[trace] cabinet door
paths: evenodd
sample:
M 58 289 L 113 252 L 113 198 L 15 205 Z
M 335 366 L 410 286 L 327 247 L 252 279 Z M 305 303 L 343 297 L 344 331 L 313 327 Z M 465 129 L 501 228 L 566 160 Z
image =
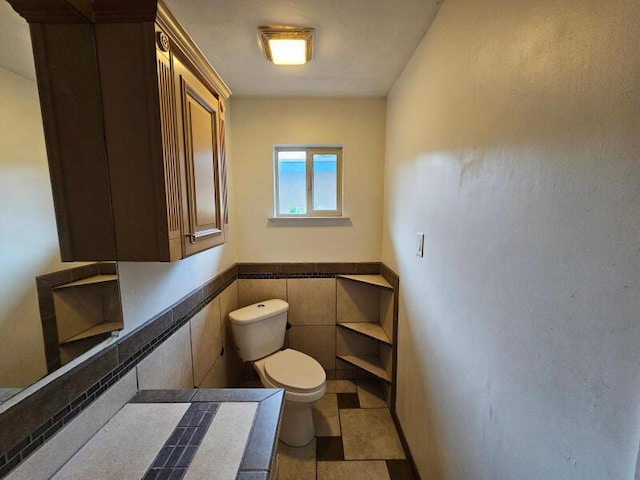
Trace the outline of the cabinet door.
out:
M 218 99 L 174 56 L 174 73 L 176 81 L 179 125 L 181 129 L 180 140 L 180 163 L 183 181 L 183 254 L 187 256 L 220 244 L 224 242 L 224 234 L 222 212 L 220 159 L 219 154 L 220 141 L 219 136 L 220 121 Z

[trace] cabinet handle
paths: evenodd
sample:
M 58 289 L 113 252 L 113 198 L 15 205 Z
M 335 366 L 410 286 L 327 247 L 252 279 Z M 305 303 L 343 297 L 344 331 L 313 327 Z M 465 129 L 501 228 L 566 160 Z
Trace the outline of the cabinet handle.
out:
M 210 237 L 216 235 L 220 235 L 224 232 L 217 228 L 210 228 L 212 229 L 201 230 L 195 233 L 185 234 L 185 235 L 189 240 L 191 244 L 196 244 L 197 240 Z

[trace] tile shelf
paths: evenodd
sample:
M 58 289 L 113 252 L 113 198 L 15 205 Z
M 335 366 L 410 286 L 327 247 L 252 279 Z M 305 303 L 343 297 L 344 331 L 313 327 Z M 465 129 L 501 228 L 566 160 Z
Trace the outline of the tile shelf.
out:
M 392 308 L 395 289 L 382 275 L 337 275 L 339 304 L 337 312 L 338 339 L 337 358 L 391 385 L 393 376 L 392 353 L 394 348 Z
M 338 322 L 338 326 L 354 331 L 363 335 L 385 343 L 389 345 L 393 345 L 391 341 L 380 324 L 365 322 Z
M 64 283 L 65 279 L 51 286 L 52 306 L 52 322 L 57 334 L 50 339 L 49 354 L 46 365 L 51 370 L 67 363 L 108 338 L 112 333 L 123 329 L 122 313 L 119 300 L 118 277 L 113 271 L 102 271 L 97 268 L 90 272 L 82 271 L 82 277 L 78 271 L 72 276 L 78 279 Z
M 388 283 L 381 275 L 337 275 L 337 278 L 340 278 L 371 285 L 393 291 L 394 290 L 393 286 Z
M 124 324 L 120 321 L 105 321 L 74 336 L 60 342 L 61 346 L 69 344 L 77 341 L 102 335 L 116 331 L 122 330 Z
M 379 358 L 376 356 L 366 356 L 344 355 L 337 355 L 338 358 L 355 366 L 373 375 L 386 382 L 391 383 L 391 379 Z
M 55 290 L 60 290 L 68 288 L 80 287 L 83 286 L 109 282 L 117 282 L 118 279 L 117 275 L 95 275 L 90 277 L 89 277 L 57 286 L 52 289 Z

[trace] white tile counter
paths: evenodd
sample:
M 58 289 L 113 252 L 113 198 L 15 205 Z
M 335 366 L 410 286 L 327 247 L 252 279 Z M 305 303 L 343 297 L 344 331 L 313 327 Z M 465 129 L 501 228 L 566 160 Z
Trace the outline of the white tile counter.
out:
M 266 479 L 274 478 L 279 423 L 284 400 L 283 391 L 275 389 L 221 389 L 217 390 L 142 390 L 87 442 L 54 476 L 53 480 L 68 480 L 82 478 L 97 480 L 205 480 Z

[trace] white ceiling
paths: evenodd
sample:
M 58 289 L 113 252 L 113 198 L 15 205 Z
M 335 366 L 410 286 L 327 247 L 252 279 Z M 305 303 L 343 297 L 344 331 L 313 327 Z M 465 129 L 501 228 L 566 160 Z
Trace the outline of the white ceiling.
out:
M 174 13 L 237 96 L 385 96 L 429 27 L 437 11 L 440 0 L 164 0 L 170 9 Z M 267 62 L 258 44 L 257 27 L 261 25 L 287 25 L 315 28 L 317 37 L 313 61 L 304 66 L 276 66 Z
M 381 97 L 386 95 L 430 25 L 442 0 L 164 0 L 230 87 L 235 96 L 292 96 Z M 304 66 L 275 66 L 266 61 L 259 46 L 256 28 L 261 25 L 289 25 L 316 28 L 315 54 L 313 61 Z M 27 77 L 34 78 L 34 71 L 27 25 L 4 0 L 0 2 L 0 66 Z

